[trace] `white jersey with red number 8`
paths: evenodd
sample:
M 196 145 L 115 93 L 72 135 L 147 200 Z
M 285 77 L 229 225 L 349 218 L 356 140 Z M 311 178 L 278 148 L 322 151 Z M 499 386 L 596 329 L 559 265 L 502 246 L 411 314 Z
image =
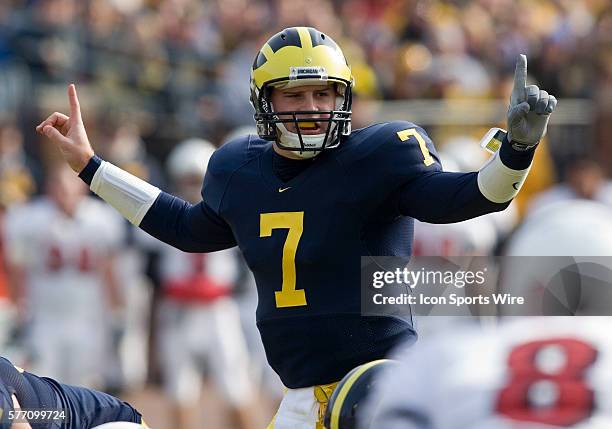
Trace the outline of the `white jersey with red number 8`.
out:
M 531 429 L 556 428 L 589 429 L 612 428 L 612 342 L 609 337 L 612 330 L 612 317 L 543 317 L 539 318 L 524 318 L 502 322 L 496 327 L 474 327 L 446 332 L 399 351 L 396 357 L 402 364 L 400 370 L 381 376 L 362 416 L 373 420 L 371 427 L 390 429 L 400 428 L 463 429 Z

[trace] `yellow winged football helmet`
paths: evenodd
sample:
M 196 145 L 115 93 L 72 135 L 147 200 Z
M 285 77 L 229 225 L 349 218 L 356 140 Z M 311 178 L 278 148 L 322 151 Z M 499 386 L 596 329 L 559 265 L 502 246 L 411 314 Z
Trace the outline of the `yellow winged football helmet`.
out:
M 351 90 L 354 80 L 349 66 L 339 46 L 328 36 L 314 28 L 306 27 L 292 27 L 285 29 L 271 37 L 258 52 L 251 71 L 251 102 L 255 109 L 255 119 L 259 136 L 264 139 L 275 141 L 281 148 L 298 152 L 306 157 L 326 149 L 338 147 L 341 136 L 348 136 L 351 131 Z M 270 92 L 273 87 L 289 87 L 305 85 L 319 85 L 331 82 L 335 84 L 337 95 L 336 109 L 329 111 L 274 111 L 270 99 Z M 313 121 L 303 116 L 315 113 L 329 122 L 325 134 L 313 135 L 303 135 L 297 123 Z M 295 123 L 297 133 L 288 132 L 284 123 Z

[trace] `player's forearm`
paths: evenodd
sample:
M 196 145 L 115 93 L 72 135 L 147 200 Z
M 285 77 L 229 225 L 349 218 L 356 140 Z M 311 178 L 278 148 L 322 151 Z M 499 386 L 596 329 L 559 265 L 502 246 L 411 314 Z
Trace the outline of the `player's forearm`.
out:
M 410 216 L 424 222 L 433 223 L 452 223 L 462 221 L 490 213 L 503 210 L 509 205 L 509 201 L 504 203 L 496 203 L 489 200 L 481 193 L 478 187 L 478 173 L 435 172 L 411 183 L 400 190 L 399 199 L 399 210 L 402 215 Z
M 211 252 L 235 246 L 233 235 L 225 223 L 215 218 L 215 214 L 207 211 L 204 203 L 193 205 L 166 193 L 117 167 L 94 156 L 79 175 L 89 186 L 91 190 L 105 200 L 131 222 L 156 238 L 184 251 L 193 252 Z
M 514 149 L 505 141 L 501 148 L 478 172 L 464 173 L 435 172 L 417 179 L 410 183 L 400 190 L 399 199 L 399 209 L 402 214 L 411 216 L 425 222 L 434 223 L 449 223 L 462 221 L 493 212 L 504 210 L 518 193 L 529 171 L 534 154 L 534 148 L 526 151 L 518 151 Z
M 497 203 L 502 203 L 510 201 L 517 195 L 528 175 L 533 159 L 536 147 L 532 147 L 526 150 L 516 150 L 506 136 L 499 151 L 496 152 L 481 168 L 478 173 L 478 187 L 481 193 L 490 201 Z
M 89 186 L 91 190 L 120 212 L 124 217 L 134 225 L 139 226 L 142 220 L 161 192 L 159 189 L 94 155 L 79 175 Z

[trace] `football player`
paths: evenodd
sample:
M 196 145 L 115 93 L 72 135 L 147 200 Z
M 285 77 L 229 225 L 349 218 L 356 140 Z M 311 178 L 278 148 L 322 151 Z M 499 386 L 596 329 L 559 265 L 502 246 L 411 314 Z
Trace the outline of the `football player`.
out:
M 31 357 L 31 366 L 36 373 L 41 373 L 68 383 L 99 389 L 106 381 L 100 370 L 113 354 L 108 313 L 119 307 L 121 289 L 116 277 L 116 253 L 123 240 L 124 221 L 116 212 L 98 200 L 87 196 L 87 188 L 64 163 L 50 167 L 47 177 L 46 194 L 25 204 L 12 207 L 7 216 L 6 225 L 6 256 L 11 288 L 25 324 L 26 347 Z
M 612 377 L 612 350 L 608 332 L 612 327 L 612 317 L 554 317 L 540 318 L 524 316 L 520 318 L 501 319 L 499 327 L 457 329 L 457 325 L 440 335 L 398 352 L 395 357 L 401 363 L 394 371 L 377 379 L 377 387 L 367 400 L 360 428 L 479 429 L 535 429 L 557 427 L 581 429 L 612 428 L 612 407 L 609 400 Z M 608 315 L 612 304 L 610 258 L 612 254 L 612 212 L 605 205 L 584 199 L 556 203 L 533 214 L 510 238 L 502 260 L 500 290 L 527 298 L 525 306 L 510 306 L 500 309 L 502 315 L 534 314 L 538 311 L 548 311 L 552 314 Z
M 80 387 L 72 386 L 60 383 L 50 378 L 40 377 L 16 367 L 6 359 L 0 356 L 0 429 L 27 429 L 30 424 L 32 429 L 89 429 L 105 423 L 117 421 L 139 423 L 146 427 L 141 414 L 127 403 L 104 393 Z M 13 419 L 15 410 L 28 411 L 44 410 L 52 413 L 57 419 L 48 419 L 32 421 L 28 424 L 20 419 Z
M 242 428 L 252 427 L 252 405 L 255 391 L 249 375 L 249 356 L 240 322 L 238 306 L 231 295 L 238 274 L 237 257 L 231 249 L 206 254 L 186 253 L 146 236 L 159 250 L 159 274 L 161 285 L 161 300 L 158 312 L 158 348 L 165 389 L 173 404 L 173 417 L 177 427 L 186 428 L 191 426 L 190 419 L 198 409 L 201 391 L 201 385 L 207 365 L 211 370 L 211 375 L 223 398 L 229 406 L 232 415 Z M 167 162 L 168 172 L 178 196 L 187 201 L 198 203 L 200 190 L 208 162 L 215 149 L 210 142 L 200 139 L 189 139 L 179 144 L 171 151 Z
M 164 192 L 95 156 L 82 121 L 75 85 L 69 85 L 70 116 L 55 112 L 36 127 L 38 132 L 52 139 L 75 172 L 99 195 L 132 222 L 159 239 L 188 252 L 210 252 L 239 245 L 256 280 L 259 298 L 257 321 L 269 362 L 288 389 L 273 423 L 274 429 L 320 426 L 326 405 L 314 397 L 315 386 L 334 384 L 357 365 L 384 357 L 393 346 L 416 334 L 410 321 L 393 317 L 362 317 L 360 313 L 360 259 L 362 255 L 411 255 L 413 218 L 432 223 L 454 222 L 505 209 L 521 187 L 529 171 L 534 154 L 557 100 L 534 85 L 526 86 L 527 65 L 525 55 L 518 59 L 508 118 L 508 134 L 499 151 L 476 173 L 444 173 L 431 140 L 421 127 L 404 120 L 377 124 L 351 131 L 352 73 L 339 46 L 327 35 L 313 28 L 292 26 L 271 37 L 256 55 L 251 72 L 251 97 L 259 136 L 243 136 L 224 145 L 212 156 L 203 185 L 201 202 L 193 205 Z
M 612 380 L 612 350 L 610 346 L 609 334 L 612 324 L 612 318 L 580 317 L 526 317 L 508 319 L 496 327 L 473 327 L 463 330 L 454 329 L 420 342 L 399 352 L 394 357 L 400 362 L 396 368 L 381 375 L 358 416 L 361 429 L 540 429 L 549 428 L 600 429 L 612 427 L 612 406 L 609 400 Z

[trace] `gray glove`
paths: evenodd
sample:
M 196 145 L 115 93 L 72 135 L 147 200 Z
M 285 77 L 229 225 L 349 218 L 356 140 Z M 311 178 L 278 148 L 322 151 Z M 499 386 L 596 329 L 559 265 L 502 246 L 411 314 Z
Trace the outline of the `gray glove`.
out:
M 540 89 L 535 85 L 526 86 L 527 70 L 527 58 L 522 53 L 517 60 L 514 78 L 514 84 L 507 116 L 508 132 L 508 138 L 515 150 L 526 150 L 537 145 L 546 133 L 548 121 L 557 104 L 556 98 L 545 91 Z

